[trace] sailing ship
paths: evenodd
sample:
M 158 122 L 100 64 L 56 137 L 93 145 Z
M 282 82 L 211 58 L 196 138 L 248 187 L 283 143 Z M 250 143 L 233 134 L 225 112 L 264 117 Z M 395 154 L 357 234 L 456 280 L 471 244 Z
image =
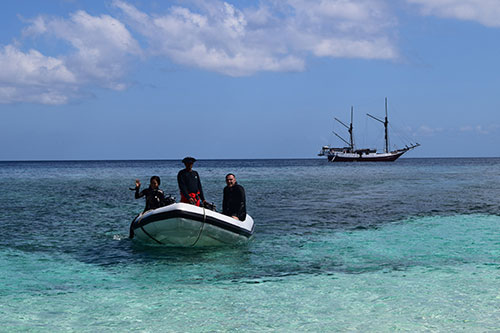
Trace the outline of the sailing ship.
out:
M 367 113 L 367 116 L 383 124 L 385 129 L 385 143 L 384 152 L 379 152 L 375 149 L 368 148 L 356 149 L 353 139 L 353 107 L 351 107 L 351 121 L 349 127 L 337 118 L 334 119 L 346 128 L 347 128 L 350 138 L 349 142 L 336 133 L 332 132 L 348 146 L 344 147 L 337 147 L 323 146 L 318 156 L 327 156 L 328 161 L 333 162 L 352 162 L 356 161 L 367 162 L 389 162 L 394 161 L 408 151 L 421 145 L 418 143 L 411 144 L 401 148 L 390 151 L 389 149 L 388 126 L 387 98 L 385 98 L 385 119 L 383 120 Z

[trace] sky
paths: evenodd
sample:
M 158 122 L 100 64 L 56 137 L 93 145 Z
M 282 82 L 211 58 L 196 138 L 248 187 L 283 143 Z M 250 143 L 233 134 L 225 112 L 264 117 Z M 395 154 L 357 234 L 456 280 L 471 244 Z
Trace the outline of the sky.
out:
M 129 0 L 92 1 L 73 0 L 3 1 L 0 5 L 0 160 L 104 160 L 127 159 L 180 159 L 188 155 L 201 159 L 314 158 L 323 145 L 344 146 L 333 131 L 348 139 L 348 132 L 334 117 L 348 124 L 353 106 L 355 144 L 360 148 L 383 148 L 383 126 L 365 114 L 384 118 L 386 97 L 388 101 L 390 147 L 394 148 L 417 142 L 422 144 L 405 157 L 500 157 L 500 1 L 496 0 L 279 0 L 242 1 L 189 0 L 179 1 Z

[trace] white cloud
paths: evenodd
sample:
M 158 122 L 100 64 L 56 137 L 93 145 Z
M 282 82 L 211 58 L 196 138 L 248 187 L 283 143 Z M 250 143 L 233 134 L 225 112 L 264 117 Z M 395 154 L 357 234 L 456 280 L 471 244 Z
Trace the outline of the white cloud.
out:
M 419 137 L 430 137 L 434 136 L 438 134 L 447 133 L 448 136 L 452 136 L 456 135 L 460 133 L 469 133 L 479 135 L 488 135 L 496 133 L 500 131 L 500 125 L 494 124 L 490 124 L 488 125 L 469 125 L 463 126 L 459 128 L 451 128 L 445 129 L 441 127 L 433 127 L 426 125 L 422 125 L 418 127 L 416 131 L 414 136 Z
M 499 130 L 500 126 L 495 124 L 491 124 L 487 126 L 477 125 L 473 126 L 469 125 L 461 127 L 460 130 L 462 132 L 472 132 L 477 134 L 486 135 L 496 132 Z
M 304 61 L 295 55 L 285 53 L 279 54 L 274 45 L 263 45 L 260 40 L 253 32 L 248 30 L 247 23 L 242 11 L 227 3 L 215 2 L 210 9 L 203 13 L 196 13 L 186 8 L 178 7 L 172 7 L 167 15 L 149 15 L 124 2 L 118 1 L 114 3 L 126 14 L 127 20 L 134 29 L 148 39 L 150 47 L 150 52 L 156 55 L 169 57 L 175 62 L 214 71 L 233 76 L 249 75 L 259 71 L 277 71 L 300 70 L 304 69 Z
M 123 80 L 127 67 L 129 56 L 141 56 L 141 50 L 137 42 L 122 23 L 109 15 L 93 16 L 83 11 L 79 11 L 70 15 L 69 19 L 59 18 L 51 18 L 40 16 L 32 20 L 30 25 L 23 31 L 25 37 L 38 37 L 42 35 L 52 37 L 69 45 L 70 50 L 53 57 L 44 55 L 39 51 L 33 49 L 24 53 L 18 46 L 10 45 L 4 46 L 0 51 L 0 103 L 29 102 L 47 104 L 63 104 L 78 96 L 85 87 L 95 85 L 117 90 L 123 90 L 126 86 Z
M 97 82 L 101 85 L 113 89 L 120 90 L 125 87 L 121 80 L 126 71 L 127 57 L 131 55 L 140 55 L 141 50 L 137 42 L 122 23 L 109 15 L 92 16 L 82 10 L 72 14 L 69 19 L 39 17 L 34 20 L 31 26 L 24 30 L 25 34 L 33 36 L 44 34 L 53 36 L 68 43 L 74 48 L 75 52 L 65 55 L 64 59 L 67 64 L 77 75 L 81 83 L 86 82 Z
M 62 60 L 51 57 L 47 57 L 35 50 L 31 50 L 25 53 L 14 46 L 9 45 L 0 50 L 0 86 L 0 103 L 8 103 L 26 101 L 45 104 L 59 104 L 67 102 L 68 98 L 68 93 L 76 83 L 76 78 L 73 72 L 68 69 Z
M 375 59 L 388 59 L 396 57 L 396 52 L 387 38 L 382 38 L 374 40 L 351 40 L 330 38 L 324 40 L 318 41 L 313 50 L 314 54 L 318 56 L 345 57 Z
M 407 0 L 408 3 L 419 5 L 423 15 L 433 15 L 441 17 L 458 19 L 463 20 L 476 21 L 483 25 L 491 27 L 500 27 L 500 1 L 496 0 Z
M 440 133 L 444 132 L 444 129 L 439 127 L 433 127 L 426 125 L 421 125 L 417 130 L 417 136 L 433 136 Z
M 415 128 L 411 127 L 405 127 L 404 130 L 405 133 L 411 133 L 412 138 L 432 137 L 445 134 L 447 136 L 452 137 L 462 134 L 466 133 L 478 135 L 492 135 L 500 132 L 500 125 L 496 124 L 480 125 L 467 125 L 460 127 L 454 127 L 449 128 L 437 127 L 430 126 L 430 125 L 423 124 Z
M 78 11 L 66 17 L 39 16 L 29 21 L 29 25 L 23 30 L 24 42 L 36 41 L 35 46 L 49 45 L 50 56 L 34 49 L 26 51 L 27 47 L 8 45 L 0 49 L 0 104 L 25 101 L 49 104 L 60 104 L 80 95 L 83 90 L 96 86 L 119 90 L 127 88 L 125 77 L 131 60 L 143 59 L 151 55 L 168 58 L 177 63 L 233 76 L 244 76 L 263 71 L 301 71 L 305 69 L 307 57 L 314 57 L 378 59 L 394 59 L 399 56 L 390 31 L 397 24 L 381 0 L 321 0 L 312 2 L 304 0 L 264 0 L 245 8 L 218 0 L 180 2 L 161 13 L 147 13 L 121 0 L 114 0 L 114 8 L 119 8 L 119 16 L 115 17 L 105 14 L 93 16 L 84 11 Z M 148 48 L 144 51 L 132 34 L 147 42 Z
M 297 50 L 311 51 L 315 56 L 324 57 L 334 57 L 377 59 L 394 59 L 398 57 L 398 53 L 391 39 L 390 29 L 396 25 L 396 20 L 389 16 L 389 11 L 382 2 L 374 0 L 349 1 L 341 0 L 331 1 L 323 0 L 314 2 L 303 0 L 289 0 L 289 4 L 293 9 L 294 15 L 287 18 L 289 29 L 292 33 L 291 38 Z
M 291 0 L 284 2 L 263 1 L 256 7 L 240 9 L 226 2 L 216 1 L 205 1 L 195 11 L 184 7 L 171 7 L 166 15 L 148 14 L 125 2 L 117 0 L 113 4 L 122 10 L 128 23 L 135 30 L 147 38 L 152 53 L 169 57 L 177 63 L 198 67 L 234 76 L 250 75 L 259 71 L 302 71 L 305 67 L 305 57 L 309 54 L 321 57 L 341 57 L 375 59 L 395 59 L 398 53 L 386 31 L 396 23 L 387 14 L 385 8 L 377 1 L 365 1 L 325 0 L 317 2 L 298 0 Z
M 63 83 L 75 83 L 75 76 L 69 71 L 61 60 L 51 57 L 47 57 L 35 50 L 31 50 L 27 53 L 24 53 L 12 45 L 7 45 L 0 52 L 0 61 L 2 70 L 0 72 L 0 82 L 7 82 L 11 80 L 23 85 L 50 83 L 58 82 Z

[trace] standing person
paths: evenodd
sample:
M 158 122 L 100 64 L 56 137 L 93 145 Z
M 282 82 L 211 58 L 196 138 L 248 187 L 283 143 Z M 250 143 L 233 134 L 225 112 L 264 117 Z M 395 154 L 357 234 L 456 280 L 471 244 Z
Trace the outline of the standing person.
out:
M 177 176 L 178 183 L 181 197 L 181 202 L 193 204 L 200 207 L 200 203 L 206 204 L 206 201 L 203 192 L 201 183 L 199 175 L 196 171 L 192 170 L 193 165 L 196 159 L 192 157 L 186 157 L 181 161 L 185 164 L 185 169 L 180 170 Z
M 230 216 L 238 220 L 243 221 L 246 219 L 246 201 L 245 190 L 241 185 L 237 184 L 236 179 L 234 174 L 230 173 L 226 175 L 226 182 L 227 186 L 224 188 L 223 195 L 223 214 Z
M 150 180 L 150 184 L 148 188 L 140 191 L 141 182 L 136 178 L 135 185 L 136 183 L 135 190 L 135 199 L 139 199 L 145 195 L 146 203 L 144 211 L 145 212 L 149 210 L 158 208 L 162 206 L 165 200 L 163 191 L 158 188 L 161 182 L 159 176 L 152 176 Z

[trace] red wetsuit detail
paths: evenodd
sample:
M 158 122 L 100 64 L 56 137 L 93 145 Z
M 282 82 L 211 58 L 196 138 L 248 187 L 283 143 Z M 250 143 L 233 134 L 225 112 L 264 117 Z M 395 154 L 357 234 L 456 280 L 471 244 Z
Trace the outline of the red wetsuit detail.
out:
M 195 200 L 195 204 L 196 206 L 200 206 L 201 202 L 199 198 L 200 193 L 199 191 L 196 193 L 188 193 L 188 194 L 190 198 L 186 198 L 182 193 L 180 193 L 181 197 L 181 200 L 180 201 L 184 203 L 190 203 L 189 199 L 191 198 Z

